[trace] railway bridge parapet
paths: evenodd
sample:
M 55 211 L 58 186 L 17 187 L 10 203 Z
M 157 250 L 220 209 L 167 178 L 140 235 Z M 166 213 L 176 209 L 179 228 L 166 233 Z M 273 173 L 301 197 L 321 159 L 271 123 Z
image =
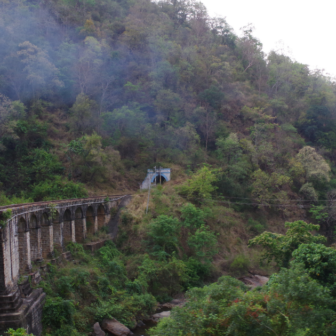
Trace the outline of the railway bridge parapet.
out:
M 45 295 L 41 289 L 29 290 L 24 290 L 25 286 L 18 285 L 19 279 L 31 273 L 33 262 L 40 263 L 45 259 L 52 259 L 56 250 L 63 252 L 67 243 L 72 242 L 83 243 L 88 234 L 94 234 L 101 228 L 107 225 L 111 220 L 111 214 L 115 214 L 115 209 L 124 204 L 130 195 L 116 195 L 112 196 L 92 197 L 88 198 L 47 202 L 30 203 L 0 207 L 0 217 L 11 209 L 11 217 L 5 221 L 0 229 L 0 336 L 9 328 L 17 328 L 22 327 L 27 329 L 28 333 L 32 333 L 36 336 L 40 336 L 42 332 L 41 317 Z

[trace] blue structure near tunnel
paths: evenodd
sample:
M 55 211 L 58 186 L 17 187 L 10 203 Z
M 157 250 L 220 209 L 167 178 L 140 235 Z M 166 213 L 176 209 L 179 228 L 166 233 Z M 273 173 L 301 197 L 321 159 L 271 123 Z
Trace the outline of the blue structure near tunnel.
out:
M 162 176 L 160 177 L 166 182 L 170 181 L 171 177 L 171 169 L 169 168 L 163 168 L 159 169 L 155 169 L 157 170 L 149 169 L 147 171 L 147 175 L 140 187 L 140 189 L 148 189 L 150 184 L 150 183 L 154 183 L 158 177 Z

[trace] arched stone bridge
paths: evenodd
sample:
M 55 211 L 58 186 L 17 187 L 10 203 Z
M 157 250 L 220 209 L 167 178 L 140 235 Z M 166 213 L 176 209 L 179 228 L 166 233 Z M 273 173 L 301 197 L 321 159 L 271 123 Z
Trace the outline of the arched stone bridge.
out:
M 82 243 L 88 234 L 93 234 L 109 223 L 119 207 L 128 199 L 130 195 L 116 195 L 116 196 L 79 199 L 48 202 L 42 202 L 0 207 L 0 215 L 8 209 L 12 209 L 12 216 L 0 230 L 0 335 L 10 327 L 24 327 L 37 336 L 41 335 L 41 311 L 45 294 L 40 290 L 36 290 L 25 293 L 19 289 L 18 282 L 20 276 L 27 274 L 31 271 L 33 262 L 40 262 L 44 259 L 52 259 L 56 248 L 59 251 L 64 251 L 66 244 L 70 242 L 77 242 Z

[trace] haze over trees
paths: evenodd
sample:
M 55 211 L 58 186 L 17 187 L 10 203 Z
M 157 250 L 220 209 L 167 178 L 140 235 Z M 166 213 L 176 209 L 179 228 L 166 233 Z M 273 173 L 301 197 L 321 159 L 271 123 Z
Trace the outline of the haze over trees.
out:
M 254 37 L 252 25 L 242 28 L 242 36 L 236 36 L 225 19 L 209 17 L 203 4 L 195 1 L 91 0 L 5 1 L 1 3 L 1 57 L 0 74 L 1 112 L 1 183 L 5 193 L 38 200 L 65 196 L 38 192 L 46 184 L 76 182 L 94 185 L 101 183 L 115 186 L 129 173 L 129 187 L 135 186 L 141 179 L 139 172 L 158 163 L 176 163 L 194 170 L 199 163 L 208 162 L 222 168 L 222 174 L 217 192 L 227 196 L 250 197 L 257 202 L 285 202 L 291 189 L 299 197 L 309 199 L 326 198 L 327 184 L 333 176 L 330 171 L 335 159 L 335 84 L 320 71 L 314 71 L 278 52 L 263 54 L 261 41 Z M 80 196 L 85 194 L 85 189 L 79 186 Z

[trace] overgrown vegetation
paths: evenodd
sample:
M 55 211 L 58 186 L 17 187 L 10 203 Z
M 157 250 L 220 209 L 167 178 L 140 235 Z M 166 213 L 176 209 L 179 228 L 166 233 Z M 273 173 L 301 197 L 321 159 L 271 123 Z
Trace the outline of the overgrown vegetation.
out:
M 285 236 L 281 237 L 265 233 L 252 241 L 253 244 L 260 244 L 268 248 L 268 256 L 279 257 L 280 245 L 292 246 L 283 250 L 285 265 L 278 273 L 273 274 L 265 286 L 250 290 L 241 282 L 228 276 L 222 277 L 217 282 L 202 288 L 194 288 L 187 292 L 188 301 L 183 308 L 174 308 L 170 317 L 160 321 L 157 327 L 150 331 L 150 335 L 156 336 L 173 335 L 185 335 L 189 334 L 198 335 L 271 335 L 333 335 L 335 331 L 335 281 L 333 271 L 336 253 L 335 249 L 311 242 L 313 238 L 309 231 L 315 228 L 300 221 L 292 223 L 286 223 L 290 228 Z M 298 232 L 304 232 L 304 240 L 298 240 Z
M 186 170 L 196 172 L 198 164 L 209 163 L 215 166 L 220 179 L 212 187 L 237 209 L 245 208 L 244 204 L 258 204 L 261 208 L 275 210 L 278 214 L 289 216 L 296 210 L 287 203 L 298 198 L 312 203 L 331 198 L 336 133 L 335 114 L 336 95 L 333 82 L 320 71 L 313 71 L 280 52 L 263 53 L 261 42 L 254 37 L 252 26 L 243 27 L 240 36 L 235 35 L 225 19 L 209 17 L 202 3 L 195 1 L 102 0 L 68 1 L 61 0 L 39 1 L 1 1 L 0 27 L 1 33 L 0 136 L 0 180 L 6 196 L 37 200 L 45 200 L 81 197 L 90 192 L 136 189 L 148 167 L 178 163 Z M 195 191 L 192 183 L 183 191 L 190 201 L 204 201 L 212 191 L 201 185 Z M 196 179 L 209 172 L 204 169 Z
M 4 211 L 0 214 L 0 228 L 4 228 L 7 224 L 7 220 L 9 220 L 12 216 L 12 210 L 10 209 L 8 209 Z
M 155 298 L 150 294 L 151 290 L 149 279 L 146 274 L 150 273 L 151 266 L 146 264 L 145 260 L 139 268 L 139 274 L 136 278 L 128 277 L 127 266 L 129 259 L 118 251 L 112 242 L 108 241 L 105 246 L 98 250 L 94 256 L 84 250 L 82 245 L 71 243 L 68 247 L 72 254 L 76 264 L 67 263 L 62 266 L 48 265 L 49 271 L 44 277 L 40 285 L 47 294 L 47 299 L 43 309 L 43 323 L 45 335 L 81 335 L 91 333 L 92 325 L 97 321 L 101 321 L 105 318 L 115 318 L 129 327 L 134 327 L 138 320 L 149 316 L 154 310 L 156 303 Z
M 173 167 L 172 184 L 153 188 L 148 213 L 145 212 L 146 197 L 141 192 L 135 195 L 129 207 L 121 213 L 116 247 L 111 243 L 90 257 L 79 245 L 69 245 L 77 263 L 58 268 L 52 265 L 42 284 L 48 296 L 43 319 L 46 333 L 57 336 L 87 334 L 93 323 L 107 317 L 114 317 L 129 326 L 153 311 L 156 301 L 169 301 L 174 295 L 191 288 L 186 308 L 178 309 L 155 329 L 156 335 L 175 335 L 193 333 L 197 335 L 244 334 L 248 330 L 251 335 L 283 334 L 302 335 L 333 334 L 334 294 L 334 254 L 331 248 L 321 245 L 323 238 L 310 232 L 319 227 L 301 221 L 305 217 L 320 225 L 320 230 L 333 244 L 335 233 L 336 215 L 334 204 L 336 193 L 336 94 L 334 81 L 319 70 L 312 70 L 279 51 L 264 54 L 261 42 L 253 36 L 253 27 L 249 25 L 237 36 L 224 18 L 210 18 L 203 4 L 194 0 L 80 0 L 0 0 L 0 205 L 83 197 L 93 194 L 103 195 L 137 189 L 147 169 L 153 167 Z M 249 270 L 269 272 L 280 270 L 262 291 L 249 291 L 235 280 L 227 277 L 212 285 L 221 275 L 243 276 Z M 266 250 L 246 248 L 250 238 L 250 245 L 263 246 Z M 0 220 L 1 227 L 9 217 L 6 211 Z M 259 256 L 270 263 L 258 266 Z M 87 239 L 104 238 L 104 233 Z M 288 222 L 286 229 L 278 223 Z M 310 266 L 317 259 L 322 263 Z

